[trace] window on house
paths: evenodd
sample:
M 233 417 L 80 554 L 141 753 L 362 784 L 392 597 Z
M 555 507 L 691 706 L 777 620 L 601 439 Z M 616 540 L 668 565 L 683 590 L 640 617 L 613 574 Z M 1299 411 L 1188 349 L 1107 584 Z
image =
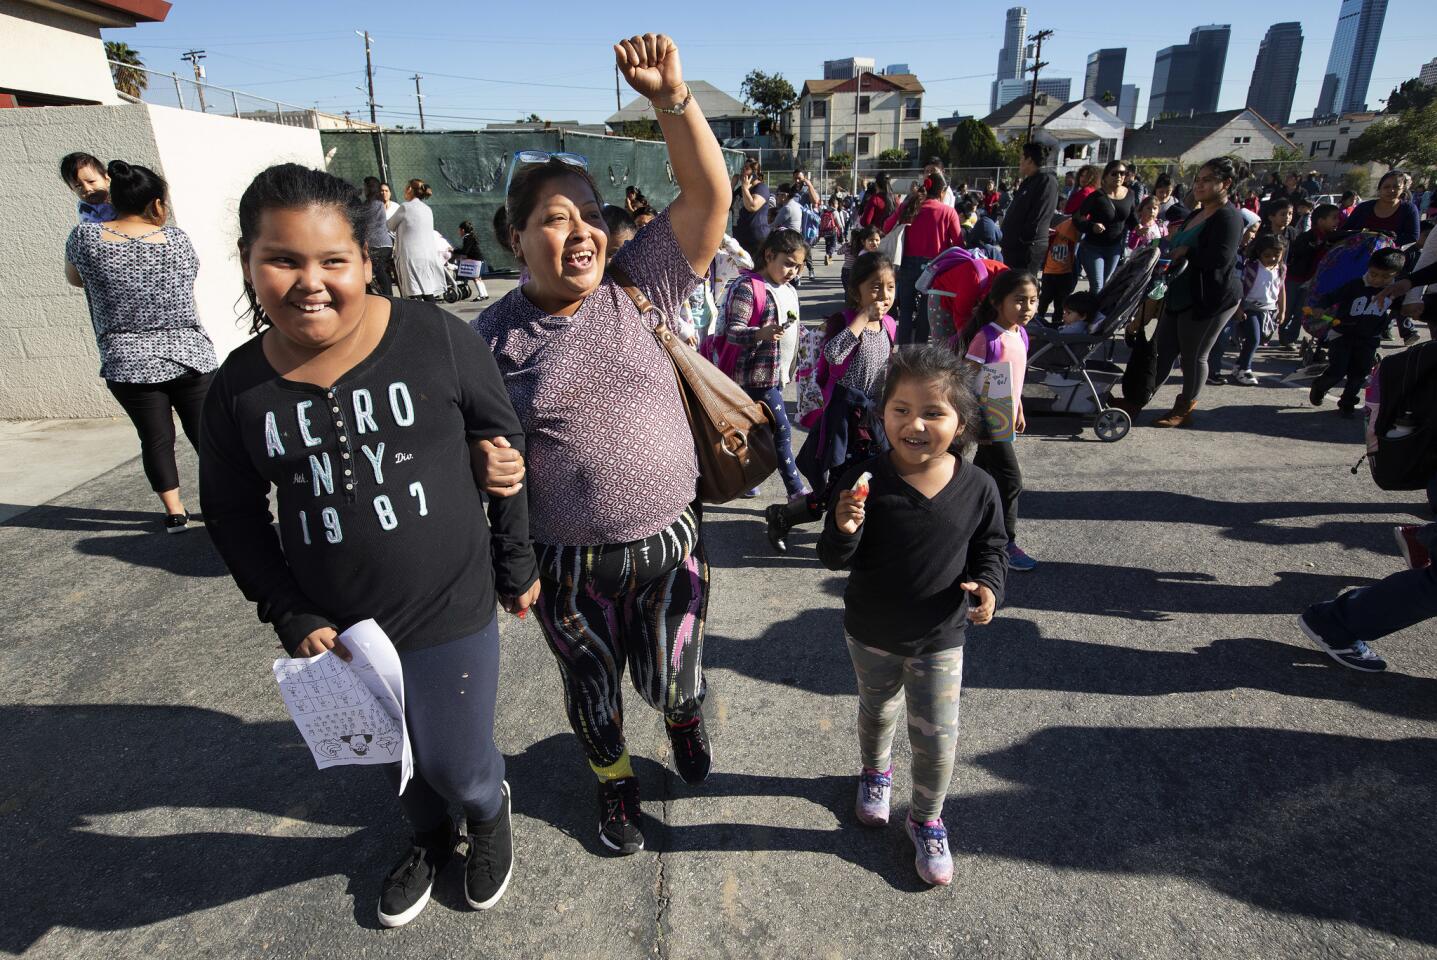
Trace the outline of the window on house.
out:
M 860 95 L 859 100 L 859 114 L 868 114 L 870 111 L 871 96 Z
M 812 100 L 810 103 L 810 110 L 809 115 L 811 119 L 827 119 L 827 106 L 828 104 L 826 100 Z
M 921 98 L 915 97 L 909 97 L 904 99 L 904 120 L 917 120 L 921 119 Z
M 920 140 L 916 138 L 906 138 L 903 142 L 903 149 L 910 154 L 915 154 L 919 151 L 920 145 Z
M 860 156 L 865 156 L 870 154 L 871 142 L 871 135 L 859 135 L 858 140 L 857 154 Z
M 1234 136 L 1232 141 L 1234 145 L 1244 144 L 1248 144 L 1252 141 L 1250 136 L 1244 136 L 1238 137 Z

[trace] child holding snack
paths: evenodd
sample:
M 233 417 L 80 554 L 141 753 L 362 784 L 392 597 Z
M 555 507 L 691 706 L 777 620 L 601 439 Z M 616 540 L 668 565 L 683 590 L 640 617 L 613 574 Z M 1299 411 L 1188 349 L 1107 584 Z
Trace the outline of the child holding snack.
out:
M 862 824 L 878 827 L 888 823 L 892 782 L 891 746 L 905 699 L 912 756 L 912 793 L 905 829 L 915 848 L 916 871 L 929 884 L 948 885 L 954 872 L 942 811 L 952 773 L 957 740 L 964 643 L 968 623 L 988 624 L 1002 598 L 1007 570 L 1006 535 L 996 486 L 985 472 L 962 459 L 962 449 L 974 435 L 980 416 L 972 381 L 962 359 L 945 347 L 927 345 L 902 348 L 890 362 L 882 396 L 882 417 L 891 450 L 851 467 L 838 483 L 817 551 L 827 568 L 851 570 L 845 593 L 845 634 L 859 689 L 858 735 L 861 758 L 855 813 Z

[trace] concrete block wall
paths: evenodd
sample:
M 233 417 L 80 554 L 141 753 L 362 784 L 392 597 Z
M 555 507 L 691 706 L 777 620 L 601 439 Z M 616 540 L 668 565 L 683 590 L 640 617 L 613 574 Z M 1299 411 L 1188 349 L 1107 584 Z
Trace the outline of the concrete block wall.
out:
M 123 416 L 98 374 L 100 362 L 83 290 L 71 287 L 64 278 L 64 246 L 76 222 L 75 198 L 58 178 L 58 160 L 68 152 L 85 149 L 105 160 L 118 156 L 159 170 L 161 165 L 146 107 L 142 105 L 39 108 L 0 111 L 0 220 L 13 226 L 0 233 L 0 419 Z
M 236 246 L 238 198 L 256 172 L 273 163 L 292 161 L 322 168 L 323 158 L 318 131 L 141 104 L 130 105 L 42 108 L 0 111 L 0 218 L 15 228 L 0 233 L 0 420 L 123 416 L 98 374 L 99 362 L 84 292 L 66 284 L 63 273 L 65 240 L 76 223 L 75 200 L 58 177 L 58 158 L 74 150 L 86 150 L 105 160 L 118 157 L 153 168 L 170 182 L 174 222 L 189 234 L 202 263 L 195 290 L 198 313 L 222 358 L 247 337 L 235 306 L 242 289 Z

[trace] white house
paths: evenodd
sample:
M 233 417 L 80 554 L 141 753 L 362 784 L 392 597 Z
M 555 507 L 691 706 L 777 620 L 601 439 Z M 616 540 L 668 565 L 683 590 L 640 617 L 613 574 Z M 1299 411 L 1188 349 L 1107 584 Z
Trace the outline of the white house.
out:
M 888 149 L 901 148 L 908 152 L 912 163 L 917 164 L 921 138 L 923 86 L 915 75 L 862 73 L 851 78 L 804 81 L 796 119 L 796 146 L 810 156 L 851 155 L 860 166 L 873 167 L 878 155 Z
M 1345 163 L 1344 158 L 1352 142 L 1379 120 L 1384 118 L 1384 114 L 1374 112 L 1344 113 L 1337 117 L 1305 119 L 1286 125 L 1282 133 L 1310 160 L 1310 168 L 1329 175 L 1339 175 L 1360 165 Z M 1365 168 L 1374 180 L 1388 169 L 1384 164 L 1367 164 Z
M 1216 156 L 1231 156 L 1247 161 L 1272 159 L 1276 147 L 1294 147 L 1292 142 L 1254 110 L 1242 109 L 1154 120 L 1128 132 L 1122 157 L 1133 159 L 1171 159 L 1183 166 L 1202 163 Z
M 1034 134 L 1034 139 L 1052 148 L 1051 160 L 1055 174 L 1061 176 L 1086 164 L 1102 165 L 1115 158 L 1122 156 L 1126 127 L 1118 115 L 1091 97 L 1065 104 L 1049 114 Z

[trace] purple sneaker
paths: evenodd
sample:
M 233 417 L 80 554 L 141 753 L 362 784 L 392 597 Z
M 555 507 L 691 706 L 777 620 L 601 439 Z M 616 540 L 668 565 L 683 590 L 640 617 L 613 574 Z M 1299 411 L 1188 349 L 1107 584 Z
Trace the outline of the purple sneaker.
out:
M 883 826 L 889 822 L 892 766 L 888 771 L 882 772 L 866 767 L 862 768 L 858 785 L 855 813 L 859 822 L 867 826 Z
M 905 817 L 906 832 L 916 848 L 915 864 L 918 874 L 925 882 L 935 885 L 950 885 L 953 875 L 953 864 L 949 848 L 946 829 L 940 818 L 921 824 L 916 823 L 911 817 Z

